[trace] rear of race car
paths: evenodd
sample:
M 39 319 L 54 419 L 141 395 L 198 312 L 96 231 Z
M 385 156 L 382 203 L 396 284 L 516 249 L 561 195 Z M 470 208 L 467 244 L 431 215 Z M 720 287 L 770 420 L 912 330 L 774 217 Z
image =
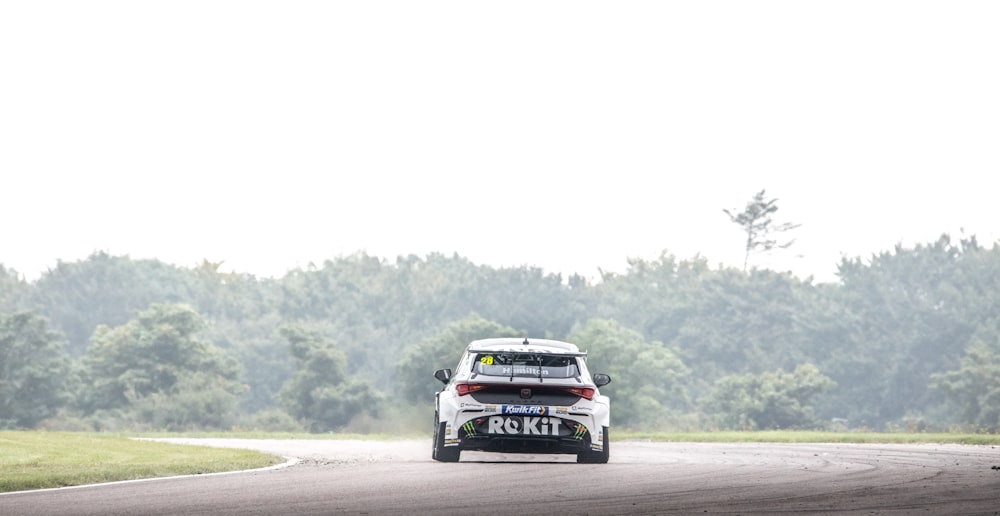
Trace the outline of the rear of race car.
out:
M 610 424 L 610 399 L 599 392 L 599 387 L 611 381 L 607 375 L 596 375 L 592 379 L 586 367 L 585 353 L 579 352 L 575 346 L 557 341 L 488 339 L 471 343 L 455 371 L 441 369 L 434 375 L 447 385 L 436 397 L 433 459 L 446 462 L 456 462 L 463 450 L 515 453 L 543 453 L 576 454 L 579 462 L 603 463 L 608 461 L 608 431 Z

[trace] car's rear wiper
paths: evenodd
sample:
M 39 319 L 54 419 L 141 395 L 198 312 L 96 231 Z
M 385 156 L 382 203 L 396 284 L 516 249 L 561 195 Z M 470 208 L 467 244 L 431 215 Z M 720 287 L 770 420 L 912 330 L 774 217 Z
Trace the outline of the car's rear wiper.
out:
M 538 363 L 538 378 L 540 383 L 544 382 L 543 381 L 542 368 L 543 361 L 542 360 L 542 355 L 537 355 Z

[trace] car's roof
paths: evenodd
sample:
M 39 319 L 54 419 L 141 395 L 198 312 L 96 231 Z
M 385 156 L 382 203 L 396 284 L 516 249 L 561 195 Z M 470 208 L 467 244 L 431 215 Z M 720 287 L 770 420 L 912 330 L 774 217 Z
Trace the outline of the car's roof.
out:
M 581 352 L 578 347 L 574 344 L 556 340 L 546 339 L 512 338 L 490 338 L 472 341 L 466 349 L 471 352 L 535 352 L 581 356 L 585 356 L 587 352 Z

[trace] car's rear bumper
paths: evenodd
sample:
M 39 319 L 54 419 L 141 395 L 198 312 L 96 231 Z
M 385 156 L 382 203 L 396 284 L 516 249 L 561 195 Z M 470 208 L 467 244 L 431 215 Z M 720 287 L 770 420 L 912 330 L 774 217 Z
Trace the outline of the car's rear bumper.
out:
M 577 453 L 588 450 L 600 452 L 603 448 L 603 429 L 591 414 L 571 414 L 561 409 L 534 415 L 525 415 L 505 413 L 503 406 L 484 410 L 459 411 L 454 419 L 446 425 L 444 447 L 458 446 L 460 450 L 473 450 L 498 452 L 551 453 Z
M 509 453 L 574 454 L 591 449 L 591 439 L 547 438 L 510 436 L 474 436 L 460 439 L 459 449 L 481 451 Z

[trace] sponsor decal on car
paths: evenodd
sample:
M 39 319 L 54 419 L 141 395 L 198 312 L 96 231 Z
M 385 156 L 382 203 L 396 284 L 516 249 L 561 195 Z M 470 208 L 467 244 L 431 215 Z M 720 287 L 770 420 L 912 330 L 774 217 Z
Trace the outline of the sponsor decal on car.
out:
M 603 430 L 598 432 L 597 436 L 593 439 L 592 438 L 591 449 L 594 451 L 603 451 L 604 448 L 603 443 Z
M 532 435 L 545 436 L 560 436 L 561 420 L 553 417 L 540 417 L 526 416 L 522 417 L 516 416 L 511 417 L 497 416 L 490 416 L 487 422 L 487 433 L 494 435 L 521 435 L 528 436 Z
M 501 405 L 501 414 L 533 416 L 544 416 L 549 414 L 549 407 L 545 406 L 529 405 Z

